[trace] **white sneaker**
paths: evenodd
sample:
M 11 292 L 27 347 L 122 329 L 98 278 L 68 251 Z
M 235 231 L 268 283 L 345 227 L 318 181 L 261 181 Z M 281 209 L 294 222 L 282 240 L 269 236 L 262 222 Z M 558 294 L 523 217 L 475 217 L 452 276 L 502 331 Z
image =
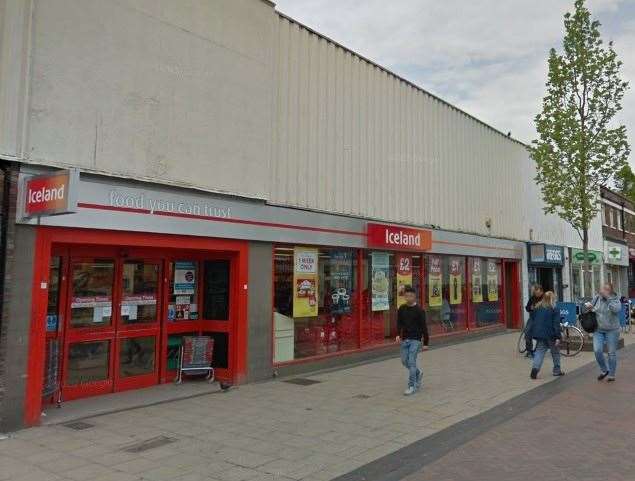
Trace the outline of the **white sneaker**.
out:
M 404 395 L 407 396 L 414 394 L 416 391 L 414 387 L 413 386 L 409 386 L 404 392 Z

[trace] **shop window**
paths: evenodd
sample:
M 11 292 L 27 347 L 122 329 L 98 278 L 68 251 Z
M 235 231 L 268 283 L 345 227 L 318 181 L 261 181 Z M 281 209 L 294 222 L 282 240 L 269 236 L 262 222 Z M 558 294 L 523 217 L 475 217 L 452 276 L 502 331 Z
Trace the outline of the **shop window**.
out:
M 180 260 L 171 263 L 171 273 L 168 310 L 168 320 L 172 322 L 194 320 L 198 320 L 198 304 L 197 300 L 198 284 L 198 264 L 196 261 L 184 260 Z
M 167 369 L 170 371 L 175 370 L 178 368 L 180 357 L 180 349 L 183 341 L 183 337 L 188 336 L 195 336 L 199 334 L 196 332 L 190 332 L 186 333 L 182 333 L 168 336 L 167 349 Z
M 599 290 L 601 286 L 601 266 L 596 265 L 592 267 L 593 285 L 585 294 L 586 297 L 591 297 L 595 295 Z
M 156 341 L 156 336 L 149 336 L 147 337 L 140 337 L 126 338 L 121 341 L 119 357 L 119 373 L 122 378 L 154 373 L 155 369 Z
M 576 265 L 572 266 L 572 290 L 573 300 L 576 301 L 583 297 L 582 289 L 581 274 L 581 267 Z
M 467 302 L 466 295 L 465 258 L 457 256 L 425 255 L 426 288 L 426 306 L 429 331 L 431 335 L 440 334 L 445 334 L 467 329 Z
M 351 349 L 358 348 L 358 329 L 355 297 L 357 292 L 356 265 L 357 267 L 356 251 L 349 249 L 295 247 L 276 247 L 274 254 L 274 335 L 275 339 L 274 356 L 275 362 L 282 362 Z
M 502 292 L 501 277 L 501 261 L 493 259 L 469 258 L 469 267 L 471 287 L 471 300 L 472 304 L 471 308 L 470 325 L 473 328 L 479 328 L 491 326 L 504 323 L 501 296 Z
M 213 261 L 205 261 L 204 266 L 203 289 L 203 302 L 204 310 L 203 315 L 204 319 L 213 320 L 229 320 L 230 291 L 230 262 L 227 260 L 215 260 Z
M 397 311 L 399 306 L 405 302 L 403 292 L 406 286 L 411 286 L 417 291 L 417 298 L 421 300 L 421 291 L 423 284 L 421 273 L 423 259 L 420 254 L 375 251 L 373 252 L 364 252 L 362 271 L 364 276 L 362 282 L 364 289 L 362 293 L 361 342 L 365 345 L 392 343 L 397 335 Z
M 228 333 L 218 332 L 214 332 L 212 333 L 204 333 L 205 336 L 209 336 L 214 340 L 214 344 L 212 360 L 212 365 L 216 368 L 229 369 L 229 337 Z
M 73 262 L 72 268 L 71 327 L 101 327 L 110 325 L 112 320 L 112 294 L 114 275 L 114 262 L 110 260 L 98 260 L 89 262 Z
M 110 341 L 93 341 L 70 344 L 67 362 L 67 374 L 66 385 L 72 385 L 87 384 L 107 380 L 109 377 Z
M 155 263 L 146 263 L 142 261 L 126 261 L 123 265 L 121 312 L 121 319 L 124 324 L 129 324 L 153 322 L 157 320 L 158 283 L 159 273 L 159 266 Z

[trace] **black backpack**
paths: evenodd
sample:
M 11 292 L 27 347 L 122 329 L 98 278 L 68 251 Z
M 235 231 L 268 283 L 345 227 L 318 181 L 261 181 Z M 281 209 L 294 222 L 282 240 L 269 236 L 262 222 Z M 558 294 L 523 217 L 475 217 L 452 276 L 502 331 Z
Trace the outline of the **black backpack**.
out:
M 580 314 L 579 319 L 582 329 L 588 333 L 593 333 L 598 329 L 598 325 L 596 313 L 592 311 L 590 311 Z M 597 302 L 598 298 L 594 298 L 593 307 Z

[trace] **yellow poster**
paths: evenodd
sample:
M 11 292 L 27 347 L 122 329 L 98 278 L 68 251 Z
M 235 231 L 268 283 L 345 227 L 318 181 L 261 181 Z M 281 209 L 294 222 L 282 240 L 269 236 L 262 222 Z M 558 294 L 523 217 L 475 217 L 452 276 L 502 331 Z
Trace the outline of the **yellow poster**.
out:
M 494 260 L 488 260 L 487 264 L 488 266 L 487 281 L 488 301 L 498 301 L 499 298 L 498 293 L 498 266 Z
M 460 259 L 452 258 L 450 260 L 449 292 L 449 300 L 450 304 L 454 305 L 462 303 L 462 291 L 463 287 L 462 276 L 463 269 L 462 268 L 462 262 Z
M 471 279 L 472 289 L 471 287 L 472 295 L 472 303 L 479 303 L 483 302 L 482 284 L 481 265 L 481 259 L 474 259 L 472 265 L 472 274 Z
M 442 270 L 441 257 L 430 257 L 428 280 L 429 302 L 428 301 L 430 307 L 438 307 L 442 306 Z
M 293 283 L 294 287 L 293 310 L 293 317 L 314 317 L 318 315 L 318 288 L 317 281 L 318 253 L 317 249 L 302 247 L 294 247 L 294 266 Z
M 397 254 L 396 256 L 397 278 L 397 306 L 400 306 L 405 303 L 404 292 L 406 286 L 412 286 L 413 277 L 412 270 L 412 257 L 407 255 Z

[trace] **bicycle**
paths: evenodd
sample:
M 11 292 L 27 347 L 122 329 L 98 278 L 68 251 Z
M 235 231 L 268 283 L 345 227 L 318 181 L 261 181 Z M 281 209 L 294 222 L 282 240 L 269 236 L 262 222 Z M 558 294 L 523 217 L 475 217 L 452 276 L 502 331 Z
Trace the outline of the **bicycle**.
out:
M 559 347 L 561 355 L 565 357 L 573 357 L 580 353 L 584 349 L 585 337 L 581 329 L 574 325 L 565 322 L 560 324 L 561 330 L 561 339 Z M 522 330 L 517 342 L 517 347 L 520 354 L 524 354 L 527 352 L 526 343 L 525 331 Z M 535 340 L 533 340 L 534 346 L 535 348 Z

